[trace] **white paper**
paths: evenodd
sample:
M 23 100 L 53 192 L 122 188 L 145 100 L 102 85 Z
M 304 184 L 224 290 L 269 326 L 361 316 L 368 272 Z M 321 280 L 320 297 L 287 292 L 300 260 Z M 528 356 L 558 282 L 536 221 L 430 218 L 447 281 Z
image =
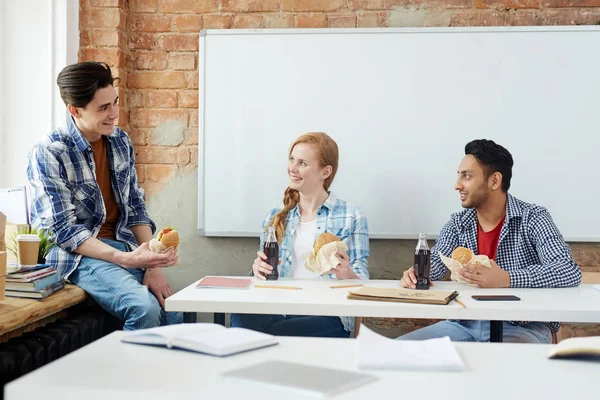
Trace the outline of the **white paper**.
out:
M 190 335 L 222 330 L 227 328 L 221 325 L 212 323 L 191 323 L 189 324 L 182 324 L 168 325 L 138 330 L 128 334 L 122 338 L 122 342 L 127 342 L 145 344 L 167 345 L 172 340 L 176 338 Z
M 464 369 L 464 364 L 449 337 L 438 338 L 419 341 L 400 340 L 390 339 L 374 332 L 361 324 L 357 341 L 358 369 L 381 369 L 443 371 L 460 371 Z
M 6 215 L 8 223 L 17 224 L 29 224 L 28 207 L 26 194 L 26 190 L 24 186 L 19 187 L 7 188 L 0 188 L 0 211 Z

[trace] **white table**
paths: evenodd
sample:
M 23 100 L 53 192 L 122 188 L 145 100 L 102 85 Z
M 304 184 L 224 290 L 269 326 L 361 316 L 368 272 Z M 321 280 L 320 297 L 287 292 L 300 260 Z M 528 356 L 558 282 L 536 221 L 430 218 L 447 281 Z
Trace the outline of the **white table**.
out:
M 281 337 L 279 345 L 223 358 L 163 348 L 121 343 L 120 339 L 124 333 L 119 331 L 113 333 L 8 384 L 5 388 L 6 400 L 37 399 L 89 400 L 174 399 L 282 399 L 291 400 L 308 398 L 296 392 L 223 378 L 220 373 L 270 360 L 277 360 L 353 371 L 357 371 L 355 341 L 348 339 L 305 338 Z M 334 397 L 341 400 L 385 399 L 389 398 L 463 400 L 567 399 L 576 394 L 582 398 L 596 398 L 599 390 L 600 363 L 580 361 L 550 360 L 546 358 L 550 345 L 479 343 L 454 343 L 466 366 L 463 372 L 431 372 L 359 370 L 377 376 L 377 381 Z
M 600 290 L 595 289 L 593 285 L 583 285 L 573 288 L 527 289 L 481 289 L 471 285 L 454 282 L 435 282 L 434 290 L 456 290 L 460 293 L 458 297 L 467 307 L 464 308 L 454 301 L 447 305 L 430 305 L 406 303 L 383 302 L 347 299 L 348 291 L 359 288 L 331 289 L 331 285 L 359 283 L 376 287 L 399 287 L 397 280 L 344 281 L 318 280 L 281 279 L 277 281 L 260 282 L 261 284 L 293 286 L 302 287 L 302 290 L 266 289 L 252 288 L 245 290 L 213 289 L 196 289 L 197 281 L 166 299 L 166 311 L 230 313 L 308 315 L 401 318 L 459 319 L 466 320 L 491 320 L 491 341 L 502 341 L 502 321 L 549 321 L 591 323 L 600 323 Z M 512 294 L 520 297 L 522 301 L 489 302 L 476 301 L 470 297 L 475 294 Z M 215 322 L 225 322 L 222 316 L 216 314 Z

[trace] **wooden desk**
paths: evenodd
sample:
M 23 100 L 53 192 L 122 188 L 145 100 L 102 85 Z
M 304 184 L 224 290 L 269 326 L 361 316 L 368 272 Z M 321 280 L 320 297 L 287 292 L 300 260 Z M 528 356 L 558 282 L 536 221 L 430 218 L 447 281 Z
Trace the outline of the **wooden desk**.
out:
M 270 360 L 276 360 L 353 371 L 357 371 L 355 340 L 348 339 L 279 337 L 279 345 L 222 358 L 184 351 L 123 343 L 119 341 L 124 332 L 116 331 L 52 363 L 10 383 L 5 388 L 5 400 L 55 398 L 65 400 L 128 400 L 133 399 L 162 400 L 166 398 L 185 399 L 228 399 L 295 400 L 308 398 L 297 392 L 227 379 L 220 375 L 224 372 Z M 359 370 L 379 378 L 375 382 L 333 397 L 342 400 L 384 399 L 389 398 L 463 400 L 496 400 L 563 399 L 572 398 L 575 392 L 581 398 L 596 398 L 599 389 L 600 363 L 578 361 L 550 360 L 546 358 L 551 345 L 482 343 L 454 343 L 466 366 L 463 372 L 436 372 Z
M 42 300 L 36 300 L 21 298 L 8 297 L 4 300 L 0 302 L 0 342 L 5 341 L 12 337 L 17 336 L 25 330 L 22 329 L 30 327 L 33 328 L 43 325 L 43 322 L 50 322 L 48 319 L 52 317 L 55 319 L 64 311 L 70 307 L 83 302 L 87 297 L 86 293 L 80 288 L 71 284 L 67 284 L 63 289 Z
M 457 290 L 460 294 L 458 298 L 467 306 L 463 308 L 455 302 L 445 305 L 430 305 L 406 303 L 383 302 L 347 299 L 348 291 L 357 288 L 331 289 L 330 285 L 341 284 L 337 281 L 305 279 L 281 279 L 267 284 L 303 287 L 301 290 L 262 289 L 252 287 L 246 290 L 206 289 L 196 289 L 196 282 L 166 299 L 166 311 L 264 314 L 316 315 L 368 317 L 484 320 L 492 320 L 492 329 L 502 328 L 501 321 L 547 321 L 600 323 L 600 290 L 596 290 L 589 284 L 571 288 L 527 289 L 510 288 L 504 289 L 481 289 L 470 285 L 454 282 L 435 282 L 435 290 Z M 477 302 L 470 297 L 475 294 L 512 294 L 520 297 L 522 301 L 502 302 Z M 371 280 L 359 282 L 369 286 L 382 287 L 398 287 L 398 280 Z M 356 281 L 344 281 L 344 283 L 351 283 Z

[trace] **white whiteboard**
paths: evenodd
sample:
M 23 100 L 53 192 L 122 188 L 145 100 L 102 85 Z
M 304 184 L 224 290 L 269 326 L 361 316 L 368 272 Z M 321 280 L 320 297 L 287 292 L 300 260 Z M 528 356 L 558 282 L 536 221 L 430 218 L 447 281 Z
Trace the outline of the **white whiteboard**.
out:
M 452 213 L 461 210 L 459 198 L 453 187 L 467 141 L 487 137 L 506 147 L 515 159 L 511 192 L 517 198 L 547 207 L 567 241 L 600 241 L 600 167 L 596 157 L 600 151 L 600 27 L 577 27 L 509 28 L 250 30 L 205 30 L 200 33 L 199 182 L 199 231 L 204 236 L 258 236 L 265 213 L 280 204 L 287 184 L 287 149 L 295 138 L 308 131 L 325 131 L 337 142 L 340 149 L 340 168 L 331 189 L 339 198 L 359 205 L 367 217 L 371 238 L 414 238 L 422 230 L 435 238 Z

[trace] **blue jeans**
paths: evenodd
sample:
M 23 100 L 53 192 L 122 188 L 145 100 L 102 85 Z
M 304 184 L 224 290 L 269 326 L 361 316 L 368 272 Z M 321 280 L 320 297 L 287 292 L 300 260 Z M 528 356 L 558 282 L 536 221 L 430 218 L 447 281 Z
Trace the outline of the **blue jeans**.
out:
M 490 321 L 466 321 L 462 322 L 445 320 L 414 331 L 397 338 L 399 340 L 421 340 L 449 336 L 452 341 L 467 342 L 490 342 Z M 515 326 L 505 322 L 503 324 L 503 342 L 518 343 L 539 343 L 548 344 L 552 342 L 551 330 L 541 322 L 531 322 L 523 326 Z
M 127 269 L 106 261 L 82 256 L 80 263 L 73 273 L 68 278 L 70 282 L 80 287 L 92 297 L 103 309 L 124 322 L 123 330 L 134 330 L 155 327 L 161 325 L 183 323 L 183 314 L 171 312 L 167 313 L 162 309 L 157 299 L 142 282 L 145 271 L 141 269 Z M 104 239 L 100 239 L 105 243 L 121 251 L 128 251 L 127 246 L 121 242 Z
M 328 337 L 348 338 L 350 333 L 344 330 L 344 327 L 339 317 L 331 316 L 316 316 L 268 315 L 246 314 L 231 314 L 230 326 L 250 329 L 278 336 Z

